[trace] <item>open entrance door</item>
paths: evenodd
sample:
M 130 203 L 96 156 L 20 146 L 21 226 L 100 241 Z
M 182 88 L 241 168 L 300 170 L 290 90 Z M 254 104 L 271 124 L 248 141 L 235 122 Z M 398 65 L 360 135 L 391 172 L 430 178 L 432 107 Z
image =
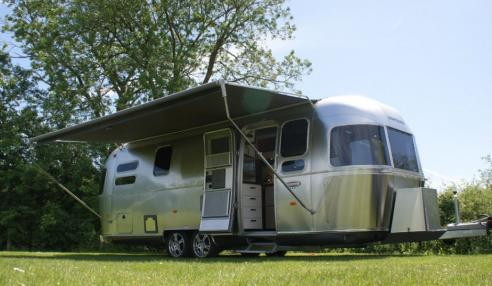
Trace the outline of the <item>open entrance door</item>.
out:
M 210 132 L 204 134 L 205 158 L 205 178 L 200 227 L 200 231 L 209 232 L 231 232 L 233 219 L 233 205 L 235 190 L 234 178 L 235 176 L 234 158 L 235 142 L 233 134 L 229 128 L 216 131 Z
M 239 192 L 240 204 L 240 218 L 243 231 L 276 231 L 275 218 L 274 193 L 274 174 L 268 167 L 265 162 L 260 159 L 251 146 L 242 140 L 242 181 L 241 188 Z M 252 129 L 245 130 L 246 137 L 262 155 L 271 166 L 275 166 L 277 139 L 277 126 L 263 126 Z

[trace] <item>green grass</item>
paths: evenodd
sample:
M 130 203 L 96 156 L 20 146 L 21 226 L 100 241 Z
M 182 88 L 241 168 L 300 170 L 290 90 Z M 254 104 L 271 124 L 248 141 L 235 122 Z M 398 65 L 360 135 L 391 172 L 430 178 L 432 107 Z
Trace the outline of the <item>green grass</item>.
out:
M 451 285 L 492 285 L 492 255 L 448 256 L 435 256 L 335 254 L 295 253 L 282 258 L 274 258 L 261 256 L 256 258 L 246 258 L 235 255 L 225 255 L 212 259 L 173 259 L 163 255 L 133 254 L 58 253 L 18 252 L 0 252 L 0 285 L 192 285 L 287 285 Z

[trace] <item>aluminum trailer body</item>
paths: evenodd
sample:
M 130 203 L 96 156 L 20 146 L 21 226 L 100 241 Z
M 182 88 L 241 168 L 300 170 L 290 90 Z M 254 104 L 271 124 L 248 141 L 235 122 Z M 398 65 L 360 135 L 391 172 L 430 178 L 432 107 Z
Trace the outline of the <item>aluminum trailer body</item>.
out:
M 449 231 L 440 224 L 436 190 L 425 188 L 425 181 L 413 134 L 399 113 L 394 109 L 371 99 L 357 96 L 334 97 L 313 101 L 304 97 L 218 81 L 79 125 L 37 137 L 35 141 L 46 142 L 57 140 L 117 142 L 124 143 L 107 158 L 104 186 L 100 198 L 100 208 L 103 240 L 113 242 L 166 243 L 170 254 L 177 257 L 193 254 L 199 257 L 211 256 L 224 247 L 245 253 L 281 253 L 293 247 L 314 245 L 339 247 L 364 245 L 375 242 L 419 241 L 486 234 L 491 220 L 448 226 Z

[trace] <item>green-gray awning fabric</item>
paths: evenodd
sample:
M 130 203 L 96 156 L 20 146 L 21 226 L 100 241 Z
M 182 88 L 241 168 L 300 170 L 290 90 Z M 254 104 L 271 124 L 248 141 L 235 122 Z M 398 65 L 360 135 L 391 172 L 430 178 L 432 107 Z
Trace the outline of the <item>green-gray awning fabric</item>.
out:
M 40 143 L 44 143 L 56 141 L 107 142 L 123 143 L 202 126 L 227 120 L 221 88 L 221 81 L 217 81 L 180 92 L 106 116 L 35 137 L 31 140 Z M 237 118 L 279 108 L 291 106 L 310 102 L 307 98 L 286 93 L 222 82 L 225 87 L 231 118 Z

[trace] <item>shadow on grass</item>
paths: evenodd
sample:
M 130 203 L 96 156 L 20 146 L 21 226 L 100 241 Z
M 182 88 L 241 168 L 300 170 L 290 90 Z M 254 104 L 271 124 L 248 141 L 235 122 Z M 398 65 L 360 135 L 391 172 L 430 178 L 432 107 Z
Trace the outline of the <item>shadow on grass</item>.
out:
M 193 258 L 186 258 L 176 259 L 163 254 L 162 255 L 154 254 L 123 254 L 101 253 L 56 253 L 52 254 L 48 253 L 30 254 L 31 253 L 7 254 L 0 253 L 0 258 L 30 259 L 37 260 L 61 260 L 84 261 L 119 262 L 189 262 L 212 263 L 235 263 L 250 262 L 283 261 L 320 262 L 347 262 L 384 259 L 394 257 L 418 257 L 421 255 L 389 255 L 367 254 L 331 254 L 309 253 L 295 254 L 291 256 L 279 257 L 269 257 L 265 256 L 253 257 L 244 257 L 240 255 L 230 255 L 224 254 L 214 258 L 201 259 Z

